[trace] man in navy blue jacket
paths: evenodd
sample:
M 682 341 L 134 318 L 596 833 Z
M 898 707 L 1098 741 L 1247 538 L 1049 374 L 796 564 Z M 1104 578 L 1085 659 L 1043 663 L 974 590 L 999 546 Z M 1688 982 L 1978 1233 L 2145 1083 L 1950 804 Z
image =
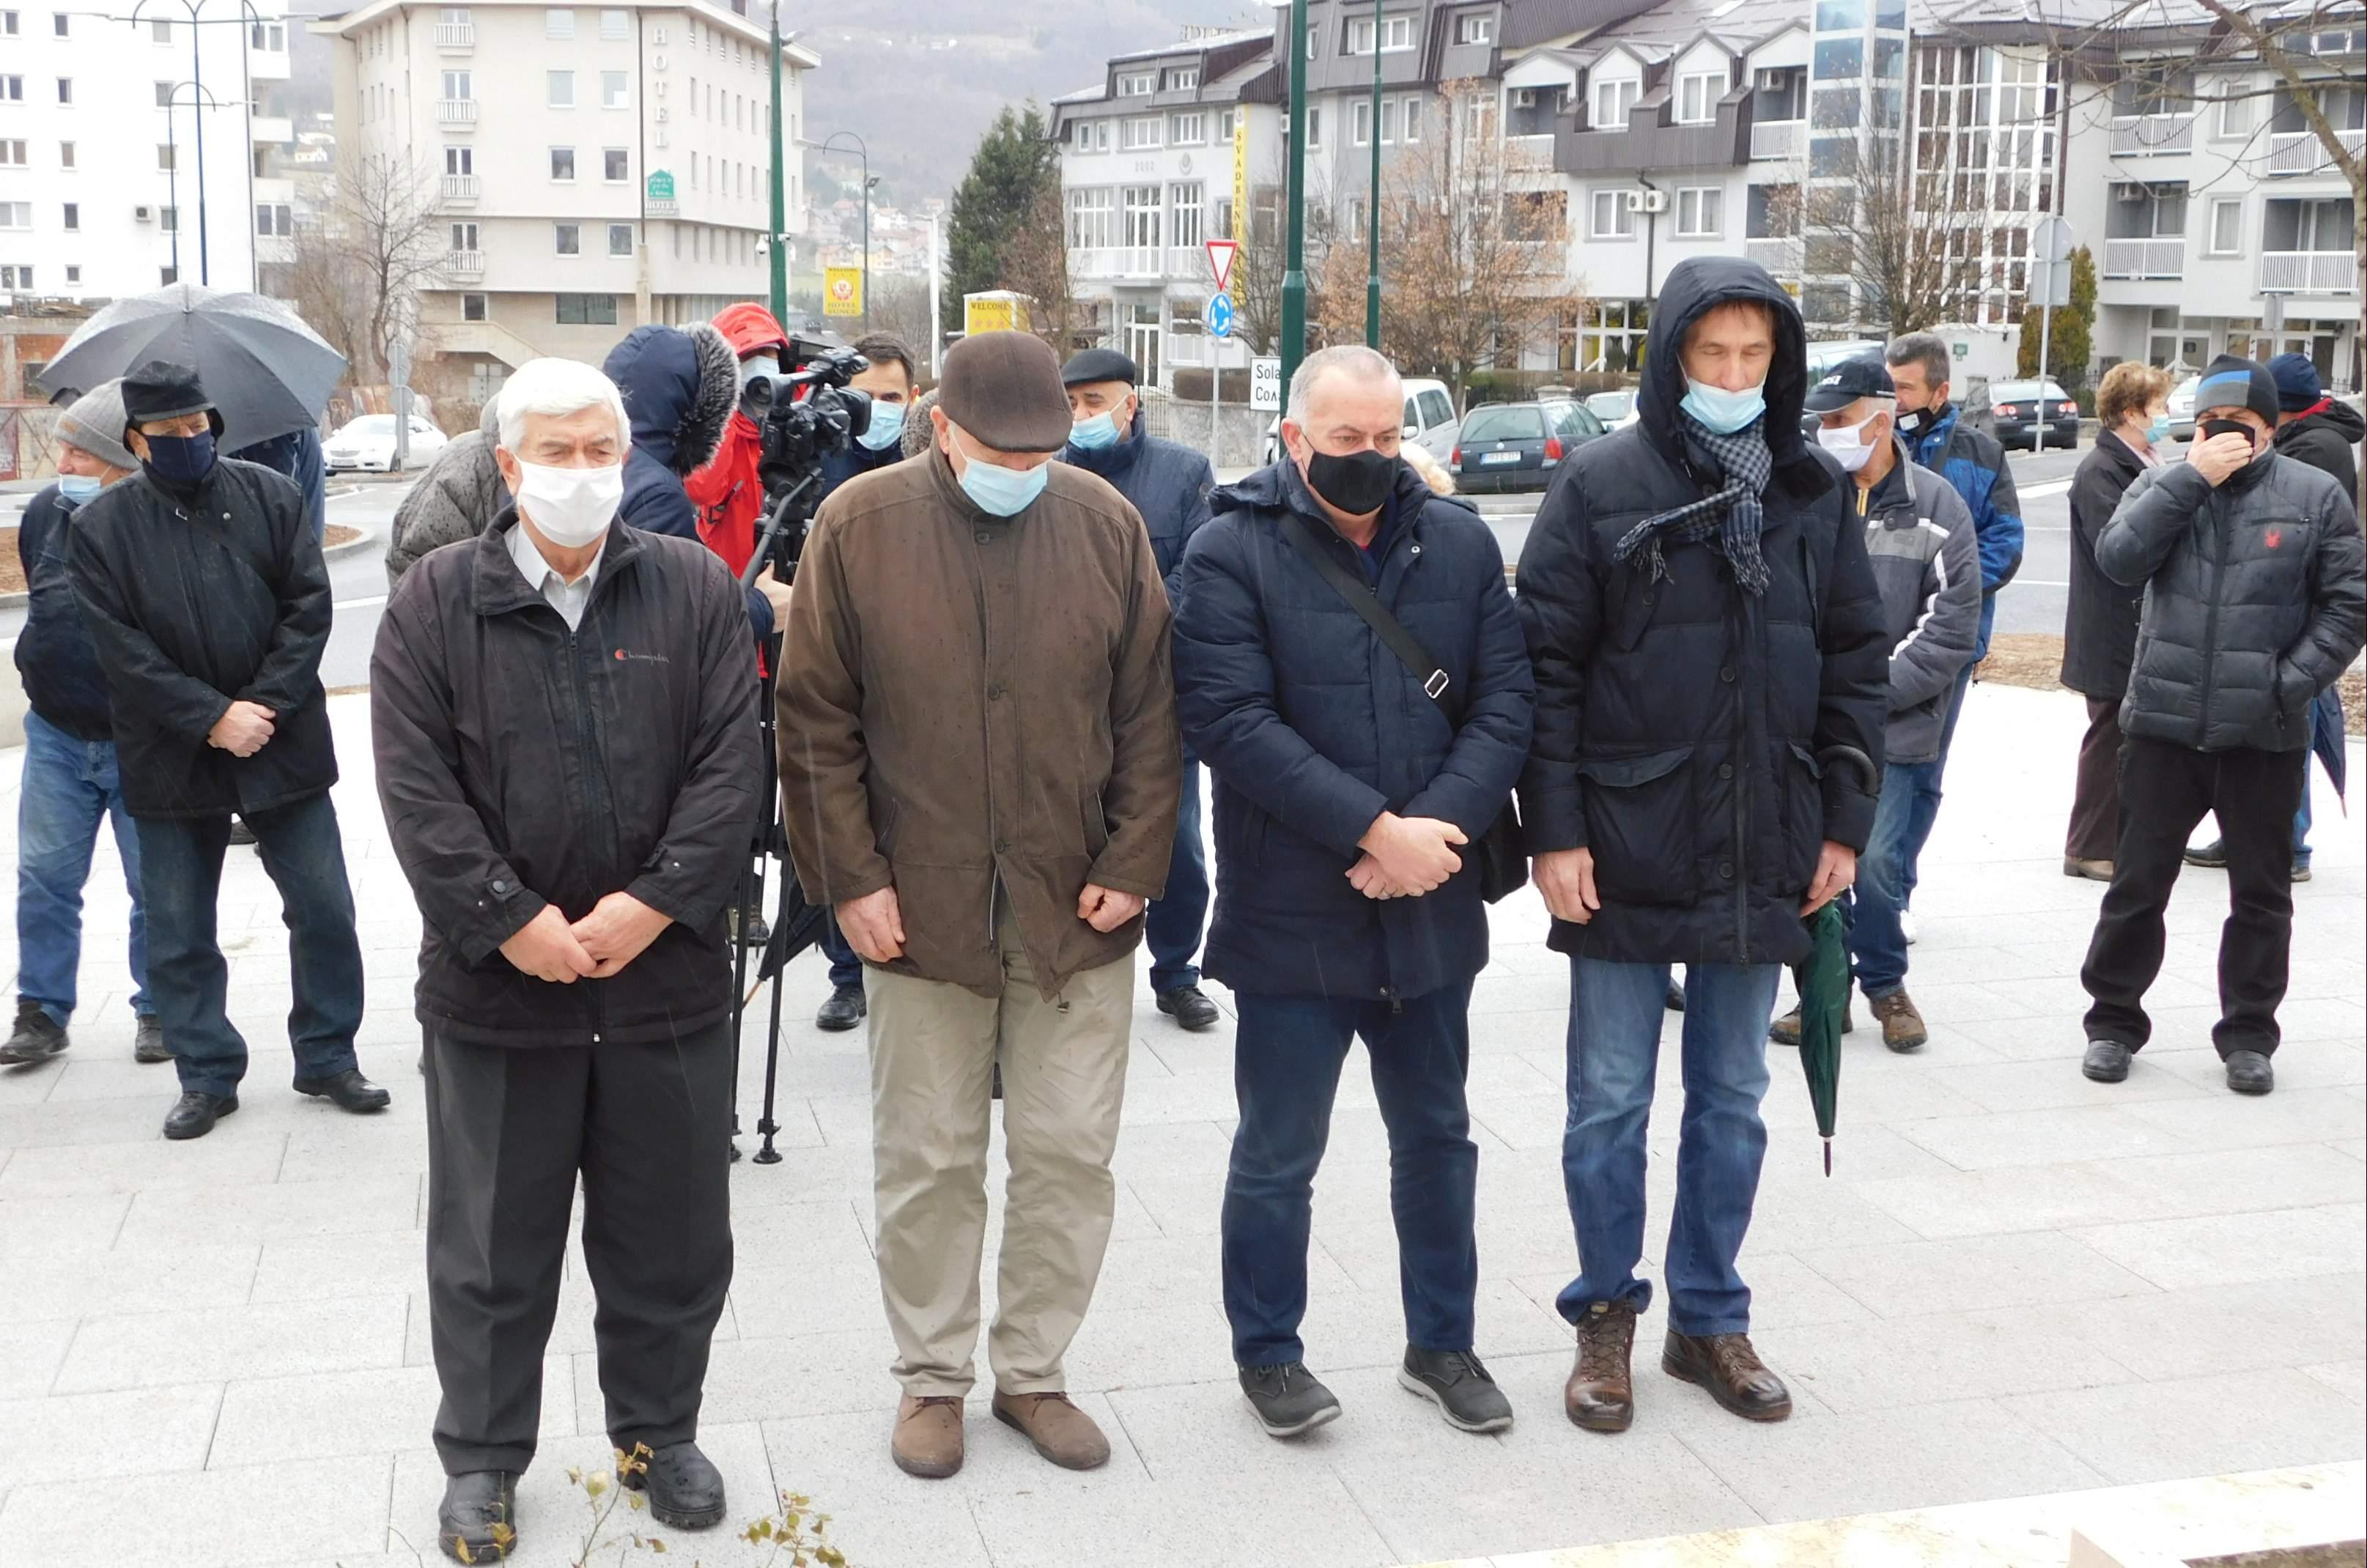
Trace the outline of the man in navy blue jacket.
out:
M 1214 476 L 1206 457 L 1186 446 L 1150 434 L 1140 413 L 1138 366 L 1130 357 L 1111 349 L 1092 349 L 1070 357 L 1061 372 L 1076 423 L 1061 459 L 1103 478 L 1132 503 L 1143 518 L 1172 603 L 1175 598 L 1182 559 L 1190 537 L 1207 519 Z M 1219 1010 L 1199 987 L 1200 971 L 1195 963 L 1207 910 L 1209 892 L 1202 831 L 1198 761 L 1187 750 L 1176 833 L 1166 888 L 1146 916 L 1146 939 L 1152 959 L 1150 979 L 1158 1010 L 1192 1032 L 1212 1028 L 1219 1020 Z
M 1204 966 L 1237 994 L 1236 1084 L 1240 1110 L 1222 1218 L 1224 1297 L 1243 1393 L 1270 1435 L 1290 1438 L 1335 1418 L 1339 1403 L 1305 1368 L 1301 1338 L 1313 1186 L 1342 1066 L 1353 1037 L 1365 1039 L 1388 1138 L 1408 1339 L 1399 1382 L 1438 1403 L 1452 1426 L 1489 1433 L 1511 1425 L 1511 1407 L 1474 1353 L 1476 1150 L 1466 1108 L 1471 982 L 1487 962 L 1489 932 L 1475 847 L 1506 805 L 1529 746 L 1534 683 L 1493 536 L 1471 512 L 1440 500 L 1399 457 L 1403 388 L 1389 363 L 1370 349 L 1344 346 L 1317 352 L 1298 368 L 1281 430 L 1288 457 L 1213 496 L 1214 515 L 1184 553 L 1173 638 L 1179 715 L 1186 742 L 1214 773 L 1217 899 Z M 1360 581 L 1446 675 L 1434 695 L 1361 618 L 1305 551 L 1319 552 Z

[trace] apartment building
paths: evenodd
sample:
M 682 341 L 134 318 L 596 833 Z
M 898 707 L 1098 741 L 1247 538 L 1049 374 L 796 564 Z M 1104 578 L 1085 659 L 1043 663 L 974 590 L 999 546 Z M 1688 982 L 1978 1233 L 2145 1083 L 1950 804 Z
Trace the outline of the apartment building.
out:
M 179 278 L 239 289 L 270 287 L 273 267 L 292 258 L 292 189 L 280 163 L 295 136 L 286 107 L 289 24 L 279 5 L 200 0 L 195 10 L 147 8 L 136 22 L 101 15 L 90 8 L 0 0 L 0 301 L 41 298 L 93 302 L 145 292 Z
M 575 8 L 484 1 L 460 6 L 373 0 L 313 26 L 336 38 L 335 97 L 338 144 L 350 167 L 355 156 L 405 161 L 447 241 L 442 266 L 416 300 L 420 357 L 441 356 L 465 366 L 480 396 L 527 358 L 555 354 L 597 361 L 623 333 L 640 322 L 704 320 L 732 300 L 764 297 L 768 285 L 771 88 L 766 29 L 740 0 Z M 783 45 L 783 140 L 793 149 L 802 130 L 803 73 L 820 64 L 810 49 Z M 787 221 L 794 231 L 804 209 L 801 155 L 791 152 L 785 174 Z

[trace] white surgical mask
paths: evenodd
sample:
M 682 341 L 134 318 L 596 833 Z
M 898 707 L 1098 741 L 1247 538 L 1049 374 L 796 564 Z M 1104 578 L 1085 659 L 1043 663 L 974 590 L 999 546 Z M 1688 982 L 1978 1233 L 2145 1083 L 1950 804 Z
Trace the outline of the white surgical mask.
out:
M 521 479 L 517 494 L 520 508 L 544 537 L 561 548 L 579 548 L 604 536 L 617 514 L 625 491 L 622 464 L 598 468 L 550 467 L 520 461 Z
M 1839 427 L 1819 427 L 1818 434 L 1819 444 L 1839 461 L 1846 472 L 1855 473 L 1863 468 L 1875 450 L 1874 446 L 1866 443 L 1865 434 L 1869 426 L 1882 415 L 1878 411 L 1856 425 Z

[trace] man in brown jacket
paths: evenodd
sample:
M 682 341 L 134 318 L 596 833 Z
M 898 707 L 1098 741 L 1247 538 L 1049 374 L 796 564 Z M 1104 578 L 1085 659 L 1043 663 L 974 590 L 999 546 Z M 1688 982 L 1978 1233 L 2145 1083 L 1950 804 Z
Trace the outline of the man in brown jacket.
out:
M 788 832 L 801 886 L 828 904 L 866 969 L 872 1070 L 878 1268 L 903 1390 L 890 1450 L 906 1472 L 934 1479 L 958 1471 L 979 1316 L 991 1072 L 1000 1055 L 1010 1174 L 997 1319 L 988 1336 L 996 1414 L 1056 1465 L 1090 1470 L 1108 1458 L 1107 1440 L 1066 1396 L 1062 1359 L 1093 1294 L 1113 1220 L 1115 1186 L 1109 1168 L 1119 1124 L 1143 909 L 1164 885 L 1182 778 L 1169 656 L 1170 609 L 1148 533 L 1137 512 L 1101 479 L 1052 459 L 1071 428 L 1057 356 L 1038 338 L 1002 332 L 966 340 L 948 354 L 932 421 L 934 453 L 849 480 L 822 505 L 802 558 L 779 685 L 780 761 Z

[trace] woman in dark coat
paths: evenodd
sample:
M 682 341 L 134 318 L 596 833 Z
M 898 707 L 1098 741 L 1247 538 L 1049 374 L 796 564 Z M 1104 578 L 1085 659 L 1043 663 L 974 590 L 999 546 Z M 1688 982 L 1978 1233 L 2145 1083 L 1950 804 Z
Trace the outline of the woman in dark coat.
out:
M 2096 565 L 2096 544 L 2127 489 L 2144 469 L 2166 461 L 2169 376 L 2160 369 L 2131 361 L 2113 367 L 2102 379 L 2098 397 L 2099 435 L 2077 470 L 2069 492 L 2070 558 L 2062 684 L 2087 696 L 2090 724 L 2081 745 L 2064 861 L 2065 875 L 2110 882 L 2119 827 L 2118 762 L 2122 743 L 2118 714 L 2128 683 L 2144 591 L 2114 584 Z

